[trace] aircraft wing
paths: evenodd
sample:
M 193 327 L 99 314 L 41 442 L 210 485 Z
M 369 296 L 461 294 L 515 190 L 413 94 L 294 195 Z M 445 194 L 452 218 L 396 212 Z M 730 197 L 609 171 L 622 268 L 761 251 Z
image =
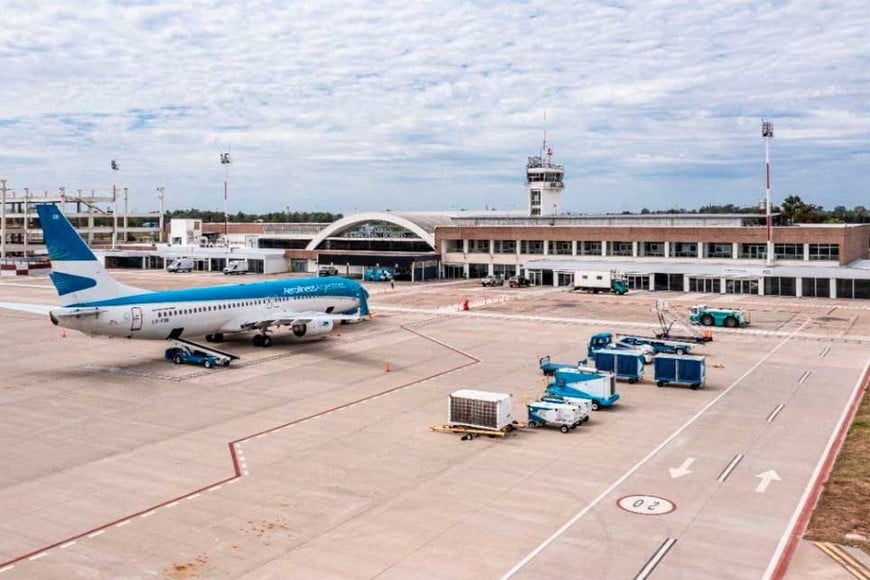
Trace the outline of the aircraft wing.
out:
M 320 312 L 280 311 L 276 311 L 261 319 L 257 320 L 248 318 L 242 319 L 238 319 L 230 325 L 236 328 L 232 330 L 260 330 L 274 326 L 290 326 L 328 321 L 337 322 L 335 321 L 351 320 L 355 321 L 359 319 L 359 315 L 355 314 L 331 314 Z
M 0 302 L 0 308 L 5 308 L 5 309 L 42 315 L 49 315 L 52 309 L 57 309 L 59 306 L 54 305 L 12 302 Z

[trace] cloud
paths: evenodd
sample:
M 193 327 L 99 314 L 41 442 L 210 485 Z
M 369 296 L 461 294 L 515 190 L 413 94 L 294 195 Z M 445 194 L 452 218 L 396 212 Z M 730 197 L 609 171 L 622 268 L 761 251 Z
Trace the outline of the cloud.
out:
M 190 2 L 106 1 L 72 9 L 68 3 L 0 0 L 6 34 L 0 40 L 0 98 L 4 105 L 0 128 L 0 167 L 13 188 L 105 189 L 122 181 L 140 207 L 156 208 L 156 186 L 166 186 L 169 207 L 219 207 L 225 168 L 218 163 L 218 152 L 232 150 L 230 209 L 254 212 L 286 208 L 335 210 L 524 207 L 523 171 L 526 157 L 538 151 L 544 128 L 566 173 L 565 209 L 589 212 L 673 206 L 692 207 L 723 200 L 754 204 L 763 193 L 760 117 L 772 118 L 777 128 L 772 150 L 775 196 L 794 193 L 823 206 L 865 204 L 870 177 L 865 168 L 870 141 L 869 12 L 864 2 L 730 2 L 713 5 L 655 0 L 643 3 L 589 2 L 342 2 L 326 0 L 316 3 L 194 1 Z M 120 172 L 108 171 L 110 159 L 121 159 Z

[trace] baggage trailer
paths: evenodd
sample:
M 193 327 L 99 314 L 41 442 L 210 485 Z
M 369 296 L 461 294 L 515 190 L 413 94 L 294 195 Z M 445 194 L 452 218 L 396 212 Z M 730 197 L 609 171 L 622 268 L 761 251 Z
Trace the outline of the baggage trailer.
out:
M 679 355 L 688 354 L 697 345 L 689 343 L 673 340 L 669 340 L 631 335 L 618 335 L 618 344 L 621 344 L 635 347 L 642 346 L 648 346 L 652 348 L 655 354 L 674 354 Z
M 559 426 L 562 433 L 567 433 L 581 424 L 584 419 L 578 406 L 564 402 L 537 401 L 527 403 L 528 415 L 528 425 L 532 427 L 548 425 Z
M 630 383 L 636 383 L 642 379 L 644 371 L 644 355 L 634 351 L 614 349 L 603 349 L 596 352 L 595 361 L 597 369 L 613 373 L 617 379 L 626 380 Z
M 546 376 L 553 376 L 556 370 L 563 369 L 576 369 L 584 366 L 588 363 L 585 359 L 581 360 L 576 363 L 560 363 L 551 361 L 551 357 L 547 354 L 546 356 L 539 358 L 539 366 L 542 372 Z
M 672 383 L 677 384 L 689 385 L 694 391 L 705 383 L 705 357 L 687 355 L 681 356 L 665 354 L 655 356 L 654 367 L 654 379 L 659 387 Z
M 644 363 L 651 364 L 656 351 L 652 346 L 644 344 L 634 344 L 627 342 L 614 342 L 614 335 L 610 332 L 599 332 L 590 337 L 587 350 L 587 356 L 594 360 L 596 352 L 606 349 L 618 349 L 636 351 L 644 355 Z
M 615 390 L 615 378 L 613 374 L 595 369 L 582 368 L 576 369 L 561 369 L 556 371 L 554 381 L 549 384 L 546 391 L 547 395 L 561 397 L 570 402 L 576 402 L 583 399 L 591 400 L 591 409 L 595 410 L 612 405 L 619 399 L 619 394 Z

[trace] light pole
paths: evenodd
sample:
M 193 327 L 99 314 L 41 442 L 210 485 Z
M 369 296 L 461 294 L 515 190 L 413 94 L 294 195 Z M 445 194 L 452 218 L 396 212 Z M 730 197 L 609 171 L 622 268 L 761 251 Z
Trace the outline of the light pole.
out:
M 127 243 L 128 239 L 128 187 L 123 187 L 124 195 L 124 204 L 123 227 L 123 243 Z
M 111 249 L 116 250 L 117 232 L 117 187 L 113 176 L 112 197 L 112 228 Z M 117 172 L 119 169 L 119 165 L 116 160 L 112 160 L 110 166 L 112 171 Z
M 0 228 L 0 252 L 0 258 L 5 259 L 6 255 L 6 238 L 7 234 L 6 227 L 6 194 L 7 192 L 6 179 L 2 179 L 0 182 L 0 192 L 2 192 L 2 202 L 0 202 Z
M 228 234 L 228 211 L 227 207 L 228 193 L 228 172 L 231 161 L 229 152 L 220 153 L 220 161 L 223 166 L 225 166 L 224 193 L 224 203 L 225 225 L 224 232 L 226 241 Z
M 767 239 L 766 258 L 766 266 L 772 266 L 774 261 L 774 246 L 772 238 L 772 221 L 771 206 L 770 183 L 770 170 L 769 149 L 770 141 L 774 135 L 773 122 L 762 120 L 762 136 L 765 142 L 766 189 L 765 205 L 766 207 L 766 235 Z
M 158 242 L 161 243 L 163 242 L 164 216 L 164 187 L 160 185 L 157 189 L 159 201 L 159 222 Z

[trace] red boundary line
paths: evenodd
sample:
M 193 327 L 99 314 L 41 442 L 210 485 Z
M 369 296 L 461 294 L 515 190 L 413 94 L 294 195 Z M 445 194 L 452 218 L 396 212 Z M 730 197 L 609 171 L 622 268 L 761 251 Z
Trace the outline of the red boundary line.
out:
M 790 534 L 786 545 L 771 575 L 772 579 L 779 580 L 783 579 L 793 556 L 799 539 L 803 536 L 810 517 L 818 501 L 823 483 L 827 481 L 833 466 L 834 461 L 838 455 L 844 441 L 846 433 L 851 426 L 859 404 L 870 382 L 870 364 L 868 364 L 852 396 L 845 419 L 840 426 L 834 441 L 815 480 L 812 484 L 812 489 Z
M 241 478 L 241 473 L 235 445 L 248 441 L 258 436 L 272 433 L 285 427 L 307 421 L 368 400 L 412 386 L 479 363 L 482 360 L 476 357 L 401 324 L 400 328 L 439 345 L 472 360 L 446 370 L 340 405 L 231 441 L 228 445 L 233 466 L 234 475 L 212 483 L 114 520 L 8 560 L 0 562 L 0 569 L 13 565 L 40 553 L 49 551 L 69 542 L 77 540 L 99 531 L 105 530 L 115 525 L 161 508 L 175 502 L 183 500 L 200 493 Z

